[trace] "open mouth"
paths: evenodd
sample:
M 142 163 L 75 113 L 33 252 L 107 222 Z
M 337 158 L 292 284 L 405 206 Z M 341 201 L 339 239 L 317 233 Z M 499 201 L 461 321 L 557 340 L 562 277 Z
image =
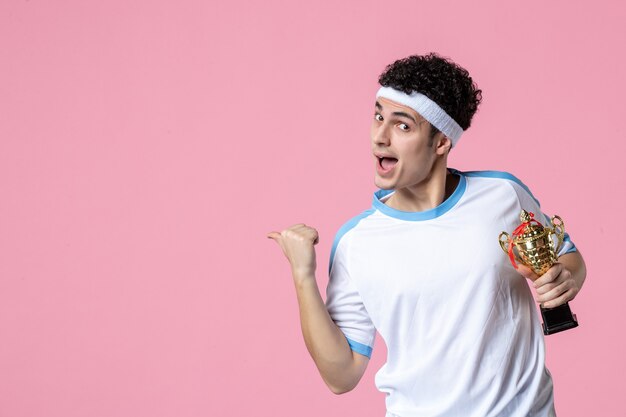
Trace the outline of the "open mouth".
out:
M 398 160 L 397 158 L 387 157 L 378 157 L 378 162 L 380 167 L 385 171 L 387 171 L 394 167 Z

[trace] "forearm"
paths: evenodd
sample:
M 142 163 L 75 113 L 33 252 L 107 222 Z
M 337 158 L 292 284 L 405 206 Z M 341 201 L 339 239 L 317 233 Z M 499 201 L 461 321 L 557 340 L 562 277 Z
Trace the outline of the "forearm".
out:
M 294 280 L 300 312 L 301 327 L 306 346 L 318 369 L 324 381 L 334 393 L 341 393 L 351 390 L 359 381 L 364 370 L 364 366 L 367 362 L 362 358 L 356 361 L 355 356 L 350 348 L 344 335 L 331 318 L 321 297 L 314 275 L 303 277 L 294 276 Z

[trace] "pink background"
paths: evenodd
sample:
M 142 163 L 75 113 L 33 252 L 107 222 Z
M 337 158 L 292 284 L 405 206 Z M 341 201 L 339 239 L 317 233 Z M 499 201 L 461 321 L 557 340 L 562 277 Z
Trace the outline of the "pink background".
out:
M 463 170 L 494 169 L 511 171 L 529 185 L 547 213 L 558 213 L 588 263 L 587 285 L 571 305 L 582 323 L 578 329 L 547 338 L 548 365 L 554 377 L 556 406 L 560 416 L 623 416 L 626 360 L 623 260 L 624 146 L 626 8 L 622 2 L 540 1 L 510 2 L 294 2 L 273 0 L 260 2 L 154 1 L 3 1 L 0 9 L 0 417 L 149 416 L 384 416 L 384 398 L 374 387 L 373 375 L 385 360 L 384 344 L 379 340 L 366 375 L 354 392 L 335 397 L 324 385 L 306 351 L 300 331 L 297 304 L 287 262 L 267 233 L 302 221 L 319 229 L 321 239 L 317 249 L 319 286 L 325 291 L 327 263 L 333 236 L 342 223 L 370 206 L 374 174 L 368 143 L 377 76 L 388 63 L 410 54 L 437 51 L 467 68 L 484 92 L 484 103 L 451 158 L 450 166 Z

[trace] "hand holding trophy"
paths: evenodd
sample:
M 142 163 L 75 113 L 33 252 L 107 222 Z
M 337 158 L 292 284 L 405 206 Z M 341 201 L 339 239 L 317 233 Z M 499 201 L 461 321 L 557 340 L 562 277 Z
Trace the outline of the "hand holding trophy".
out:
M 539 222 L 533 218 L 535 214 L 522 210 L 520 216 L 521 224 L 513 231 L 511 236 L 506 232 L 500 233 L 499 238 L 500 245 L 504 252 L 508 253 L 512 264 L 517 269 L 516 260 L 532 269 L 539 276 L 543 275 L 557 260 L 557 254 L 563 243 L 565 231 L 564 224 L 561 218 L 555 215 L 551 220 L 551 227 L 545 227 Z M 579 326 L 576 317 L 572 312 L 567 302 L 555 308 L 546 308 L 539 306 L 543 320 L 543 329 L 545 336 Z M 551 237 L 554 233 L 557 244 Z

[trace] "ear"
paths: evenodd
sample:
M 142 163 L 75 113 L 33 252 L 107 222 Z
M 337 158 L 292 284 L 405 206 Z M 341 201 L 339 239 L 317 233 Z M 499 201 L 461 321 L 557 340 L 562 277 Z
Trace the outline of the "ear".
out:
M 436 153 L 439 155 L 444 155 L 448 153 L 450 151 L 452 144 L 451 140 L 446 136 L 443 133 L 439 132 L 436 136 L 435 140 L 436 144 Z

